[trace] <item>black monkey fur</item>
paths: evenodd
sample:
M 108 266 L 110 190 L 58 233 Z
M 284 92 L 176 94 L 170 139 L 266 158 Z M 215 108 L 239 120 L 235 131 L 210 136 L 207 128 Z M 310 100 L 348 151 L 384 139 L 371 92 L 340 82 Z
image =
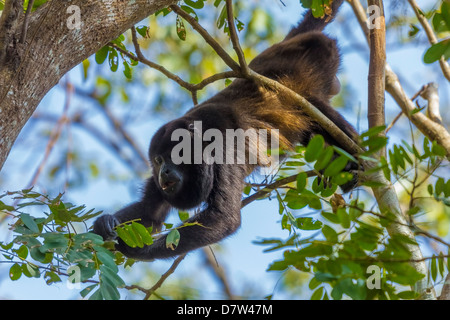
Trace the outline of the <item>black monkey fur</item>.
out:
M 259 87 L 249 79 L 235 79 L 233 83 L 210 99 L 193 108 L 183 116 L 168 123 L 158 130 L 151 141 L 149 153 L 154 175 L 147 181 L 142 199 L 120 210 L 113 215 L 103 215 L 95 221 L 93 231 L 107 240 L 118 238 L 113 228 L 121 223 L 139 218 L 144 226 L 153 226 L 153 230 L 160 229 L 171 208 L 184 209 L 191 209 L 202 205 L 202 209 L 187 221 L 202 224 L 180 228 L 180 242 L 176 248 L 166 248 L 166 236 L 157 239 L 154 244 L 140 248 L 131 248 L 119 239 L 116 248 L 129 257 L 141 260 L 163 259 L 183 254 L 192 250 L 215 243 L 235 232 L 240 225 L 241 197 L 245 178 L 256 168 L 255 164 L 174 164 L 171 159 L 171 150 L 179 141 L 171 141 L 172 132 L 179 128 L 192 129 L 193 121 L 202 121 L 202 129 L 217 128 L 224 134 L 226 129 L 279 129 L 279 139 L 287 147 L 300 143 L 305 145 L 314 134 L 322 134 L 328 144 L 340 146 L 339 142 L 335 140 L 297 106 L 272 92 Z M 336 41 L 326 36 L 321 32 L 334 16 L 344 0 L 335 0 L 332 4 L 332 17 L 327 20 L 314 18 L 309 11 L 298 25 L 291 30 L 284 40 L 261 53 L 249 64 L 250 68 L 287 86 L 304 97 L 330 119 L 351 138 L 355 139 L 357 134 L 353 127 L 336 111 L 330 106 L 329 99 L 339 91 L 336 76 L 340 60 L 339 52 L 336 45 Z M 356 180 L 349 185 L 340 188 L 346 191 L 355 186 Z

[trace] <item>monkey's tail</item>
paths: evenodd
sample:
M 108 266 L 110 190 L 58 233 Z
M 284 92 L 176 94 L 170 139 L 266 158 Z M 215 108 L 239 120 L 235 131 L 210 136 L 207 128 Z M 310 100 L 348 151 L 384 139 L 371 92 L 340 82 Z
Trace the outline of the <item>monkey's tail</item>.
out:
M 331 15 L 326 15 L 322 18 L 315 18 L 310 10 L 304 15 L 303 19 L 299 22 L 298 26 L 293 28 L 288 34 L 284 40 L 294 37 L 298 34 L 307 32 L 312 31 L 322 31 L 329 23 L 333 21 L 340 7 L 344 0 L 331 0 Z

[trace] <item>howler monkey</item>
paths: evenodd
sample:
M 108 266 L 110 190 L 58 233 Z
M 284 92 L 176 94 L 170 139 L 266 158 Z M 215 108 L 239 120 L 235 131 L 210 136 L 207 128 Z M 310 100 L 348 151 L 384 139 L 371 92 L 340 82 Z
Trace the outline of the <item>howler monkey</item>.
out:
M 219 241 L 235 232 L 241 224 L 241 197 L 245 178 L 259 165 L 252 163 L 223 163 L 203 161 L 190 163 L 179 163 L 173 159 L 173 151 L 180 142 L 173 138 L 181 128 L 188 133 L 188 139 L 195 140 L 195 136 L 212 129 L 225 134 L 228 129 L 278 129 L 278 137 L 281 145 L 291 146 L 297 143 L 306 144 L 314 134 L 322 134 L 328 144 L 340 146 L 329 134 L 297 106 L 283 97 L 261 87 L 247 79 L 237 79 L 225 89 L 206 101 L 188 111 L 185 115 L 162 126 L 156 133 L 151 141 L 149 153 L 153 174 L 146 183 L 142 199 L 120 210 L 113 215 L 100 216 L 94 223 L 94 232 L 106 239 L 113 239 L 117 237 L 114 229 L 118 224 L 138 218 L 146 226 L 153 226 L 153 230 L 159 229 L 172 207 L 183 210 L 200 207 L 200 211 L 188 220 L 197 224 L 179 228 L 180 240 L 176 248 L 167 248 L 165 235 L 151 245 L 140 248 L 131 248 L 118 238 L 117 249 L 129 257 L 142 260 L 148 260 L 172 257 Z M 256 72 L 278 81 L 306 98 L 350 137 L 355 138 L 357 134 L 353 127 L 336 111 L 330 106 L 329 99 L 340 91 L 336 75 L 340 60 L 335 40 L 329 38 L 321 32 L 330 20 L 315 18 L 309 11 L 299 24 L 291 30 L 284 40 L 270 47 L 255 58 L 248 66 Z M 333 0 L 332 5 L 332 19 L 343 0 Z M 195 154 L 183 154 L 182 157 L 195 158 Z M 354 184 L 343 187 L 350 190 Z M 206 147 L 202 143 L 200 153 Z M 230 151 L 236 156 L 236 148 Z M 231 150 L 221 150 L 225 154 Z M 195 126 L 201 123 L 201 129 Z

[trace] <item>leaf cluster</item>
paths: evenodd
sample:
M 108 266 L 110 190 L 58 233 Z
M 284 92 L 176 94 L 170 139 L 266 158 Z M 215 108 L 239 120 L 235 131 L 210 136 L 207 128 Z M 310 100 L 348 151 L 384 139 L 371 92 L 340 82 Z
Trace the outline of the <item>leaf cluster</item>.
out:
M 410 299 L 417 298 L 417 294 L 404 286 L 413 287 L 415 283 L 425 276 L 417 272 L 411 265 L 411 246 L 417 246 L 416 242 L 402 235 L 389 236 L 386 229 L 396 222 L 394 215 L 388 212 L 378 212 L 367 208 L 364 199 L 346 199 L 338 193 L 338 186 L 352 179 L 351 174 L 343 171 L 349 161 L 357 160 L 332 146 L 326 146 L 322 137 L 316 135 L 306 147 L 297 148 L 298 153 L 286 161 L 280 171 L 280 179 L 296 171 L 296 181 L 275 190 L 281 217 L 281 228 L 289 231 L 290 235 L 286 240 L 278 239 L 263 239 L 257 243 L 268 247 L 267 251 L 284 250 L 282 259 L 273 262 L 267 270 L 272 271 L 296 270 L 310 275 L 309 289 L 313 291 L 310 299 L 341 299 L 345 297 L 359 300 L 368 299 Z M 417 191 L 427 189 L 429 196 L 428 200 L 449 207 L 450 183 L 448 179 L 437 176 L 435 171 L 445 156 L 441 146 L 424 138 L 420 152 L 418 147 L 403 141 L 401 145 L 394 144 L 388 149 L 388 158 L 382 157 L 380 161 L 372 157 L 379 149 L 386 147 L 388 140 L 379 134 L 386 128 L 378 127 L 361 134 L 361 144 L 366 150 L 359 158 L 376 164 L 371 171 L 381 171 L 388 180 L 408 181 L 411 186 L 404 188 L 411 200 L 409 214 L 411 219 L 426 211 L 425 205 L 415 198 L 423 198 L 423 192 Z M 425 259 L 430 263 L 429 281 L 438 282 L 449 269 L 448 249 Z M 374 289 L 370 285 L 373 277 L 370 271 L 373 266 L 379 269 L 379 284 Z M 378 183 L 365 180 L 364 185 L 376 188 Z M 309 174 L 308 168 L 312 169 L 316 176 Z
M 0 242 L 2 255 L 4 262 L 12 264 L 9 273 L 10 279 L 14 281 L 19 280 L 22 276 L 39 278 L 43 278 L 49 284 L 63 281 L 61 277 L 67 277 L 66 284 L 72 286 L 88 282 L 94 283 L 84 288 L 80 293 L 82 297 L 86 297 L 90 294 L 90 299 L 120 299 L 118 288 L 124 287 L 125 283 L 118 274 L 118 265 L 123 264 L 125 260 L 121 254 L 112 252 L 108 244 L 103 241 L 102 237 L 90 232 L 78 232 L 77 224 L 84 224 L 89 220 L 101 214 L 93 209 L 86 211 L 84 206 L 76 206 L 63 200 L 62 194 L 52 198 L 29 189 L 12 192 L 8 192 L 0 196 L 0 210 L 14 216 L 15 220 L 10 229 L 15 233 L 11 242 Z M 43 217 L 35 217 L 23 211 L 38 206 L 44 213 Z M 12 206 L 6 204 L 1 200 L 8 196 L 19 203 Z M 130 265 L 133 261 L 127 261 L 126 265 Z M 96 276 L 99 280 L 93 280 Z

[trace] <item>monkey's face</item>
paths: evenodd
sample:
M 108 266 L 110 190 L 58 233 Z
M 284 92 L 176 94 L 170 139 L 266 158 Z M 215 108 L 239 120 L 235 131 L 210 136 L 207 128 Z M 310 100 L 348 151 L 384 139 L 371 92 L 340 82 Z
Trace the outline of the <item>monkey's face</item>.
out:
M 198 151 L 194 146 L 195 131 L 192 122 L 183 118 L 172 121 L 160 128 L 152 139 L 149 153 L 150 159 L 153 169 L 154 178 L 164 198 L 173 206 L 179 209 L 190 209 L 198 206 L 207 199 L 212 189 L 213 183 L 213 166 L 203 163 L 195 164 L 195 152 L 202 152 L 202 147 Z

